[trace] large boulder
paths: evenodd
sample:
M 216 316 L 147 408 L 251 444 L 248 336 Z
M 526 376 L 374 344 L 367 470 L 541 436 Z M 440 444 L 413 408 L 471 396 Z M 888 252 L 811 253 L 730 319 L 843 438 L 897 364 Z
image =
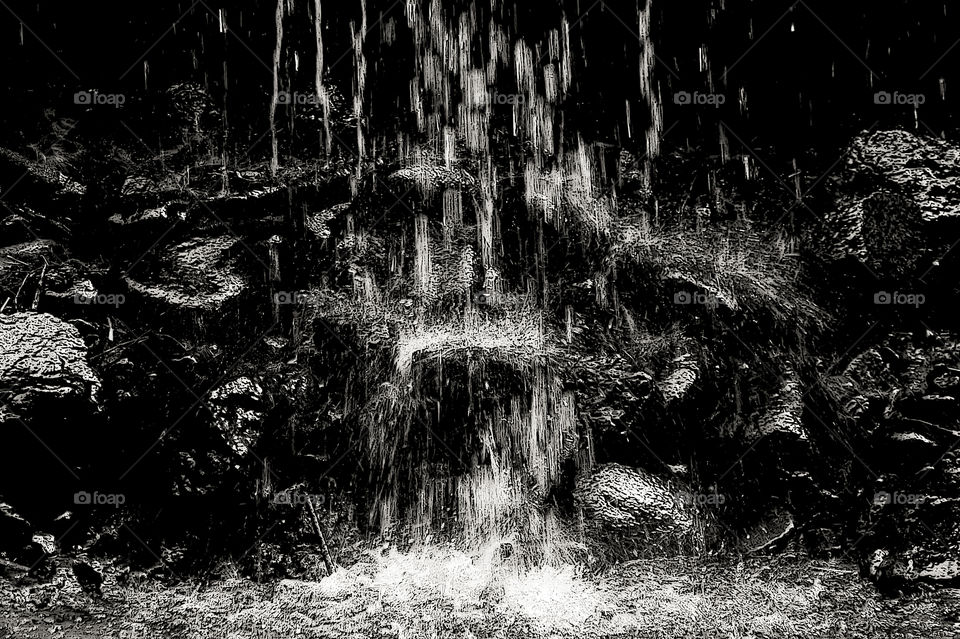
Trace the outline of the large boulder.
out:
M 960 217 L 960 148 L 942 140 L 898 130 L 887 130 L 861 136 L 853 141 L 847 157 L 847 167 L 856 171 L 873 173 L 895 185 L 905 194 L 909 194 L 919 207 L 924 221 L 933 221 L 946 217 Z
M 125 279 L 133 302 L 138 302 L 142 312 L 175 327 L 192 329 L 194 336 L 202 339 L 208 329 L 214 327 L 231 328 L 246 325 L 240 315 L 249 292 L 251 278 L 244 272 L 241 261 L 250 256 L 243 241 L 232 235 L 192 238 L 163 250 L 155 263 L 143 269 L 142 273 L 128 275 Z M 264 293 L 263 302 L 268 299 Z
M 575 494 L 577 501 L 587 517 L 604 531 L 658 537 L 688 534 L 694 526 L 693 497 L 690 492 L 672 483 L 641 470 L 613 463 L 598 466 L 578 479 Z
M 88 364 L 86 346 L 76 327 L 46 313 L 22 312 L 0 316 L 0 411 L 12 416 L 27 416 L 35 407 L 53 400 L 77 400 L 96 406 L 101 381 Z
M 915 135 L 905 131 L 892 130 L 861 135 L 854 140 L 846 153 L 844 168 L 833 181 L 836 200 L 834 209 L 826 215 L 827 228 L 826 256 L 835 259 L 850 257 L 864 264 L 877 276 L 901 278 L 915 273 L 918 268 L 926 269 L 943 251 L 928 244 L 924 236 L 932 226 L 960 221 L 960 149 L 941 140 Z

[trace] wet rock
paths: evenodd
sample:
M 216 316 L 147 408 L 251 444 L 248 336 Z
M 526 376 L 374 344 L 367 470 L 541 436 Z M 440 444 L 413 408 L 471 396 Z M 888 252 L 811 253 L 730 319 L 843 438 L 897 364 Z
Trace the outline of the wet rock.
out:
M 250 449 L 256 442 L 260 435 L 259 427 L 265 417 L 266 409 L 264 402 L 264 389 L 259 383 L 249 377 L 239 377 L 216 388 L 209 394 L 209 404 L 213 417 L 213 425 L 221 434 L 229 447 L 238 458 L 246 457 Z
M 847 161 L 848 169 L 873 173 L 881 176 L 911 196 L 920 208 L 924 221 L 934 221 L 941 218 L 960 216 L 960 199 L 956 196 L 960 191 L 960 148 L 942 140 L 926 136 L 917 136 L 901 129 L 877 132 L 856 138 L 850 148 Z
M 960 367 L 952 366 L 942 362 L 937 362 L 930 369 L 926 376 L 927 384 L 927 392 L 943 395 L 960 395 Z
M 960 504 L 956 499 L 920 494 L 898 493 L 881 493 L 882 499 L 876 504 L 873 524 L 881 533 L 870 535 L 865 546 L 873 548 L 864 556 L 868 574 L 880 583 L 914 582 L 918 581 L 953 582 L 960 577 Z
M 0 245 L 13 245 L 33 241 L 38 237 L 63 238 L 70 235 L 69 229 L 62 222 L 39 214 L 26 205 L 6 202 L 6 206 L 0 209 Z
M 102 593 L 101 589 L 104 579 L 102 574 L 87 562 L 78 560 L 72 563 L 71 568 L 74 575 L 82 590 L 89 595 L 98 597 L 102 597 Z
M 903 277 L 914 269 L 923 255 L 921 236 L 922 221 L 920 211 L 916 203 L 906 196 L 886 191 L 878 191 L 865 196 L 842 196 L 837 202 L 835 212 L 828 217 L 831 235 L 830 249 L 833 260 L 851 256 L 865 264 L 871 271 L 879 276 Z
M 417 189 L 427 197 L 444 189 L 456 188 L 461 189 L 474 189 L 477 185 L 476 179 L 465 170 L 458 168 L 449 168 L 445 166 L 422 163 L 405 167 L 390 174 L 387 179 L 389 183 L 405 190 Z
M 668 405 L 684 398 L 693 388 L 700 374 L 700 369 L 692 354 L 683 354 L 672 361 L 665 376 L 659 381 L 658 386 L 663 398 L 664 403 Z
M 3 181 L 6 185 L 16 182 L 20 188 L 36 198 L 50 199 L 62 202 L 75 201 L 85 192 L 85 187 L 67 175 L 55 157 L 49 157 L 38 152 L 35 159 L 12 150 L 0 147 L 0 178 L 11 176 Z
M 862 540 L 858 547 L 866 550 L 863 556 L 865 572 L 882 584 L 894 584 L 921 581 L 952 581 L 960 577 L 960 468 L 955 452 L 946 449 L 957 441 L 943 436 L 939 442 L 924 434 L 913 432 L 895 432 L 888 437 L 888 457 L 884 467 L 885 473 L 879 477 L 869 498 L 871 505 L 861 524 Z
M 833 259 L 851 257 L 863 263 L 876 275 L 900 278 L 914 273 L 920 264 L 936 258 L 942 251 L 934 255 L 924 234 L 930 226 L 956 222 L 960 217 L 960 178 L 957 174 L 960 163 L 960 150 L 945 141 L 898 130 L 862 134 L 854 140 L 847 152 L 845 168 L 834 181 L 837 194 L 834 210 L 827 215 L 830 236 L 826 253 Z
M 627 532 L 644 532 L 656 535 L 679 534 L 689 532 L 693 526 L 692 497 L 688 492 L 669 482 L 638 469 L 612 463 L 598 466 L 590 473 L 578 479 L 575 495 L 585 514 L 602 528 Z
M 797 531 L 794 518 L 790 512 L 783 508 L 774 508 L 764 514 L 758 522 L 745 531 L 742 538 L 748 554 L 765 554 L 781 551 Z
M 324 210 L 307 214 L 305 226 L 307 232 L 312 239 L 321 241 L 329 239 L 332 234 L 332 226 L 335 220 L 342 216 L 350 207 L 350 203 L 341 203 Z
M 45 276 L 46 265 L 56 260 L 57 244 L 50 240 L 31 240 L 26 242 L 0 248 L 0 289 L 12 292 L 0 300 L 0 305 L 6 304 L 12 309 L 20 309 L 35 310 L 39 295 L 38 287 L 42 286 L 41 276 Z
M 155 225 L 166 228 L 176 221 L 187 221 L 190 208 L 189 202 L 175 199 L 154 207 L 144 208 L 136 211 L 130 215 L 124 215 L 117 213 L 107 219 L 110 224 L 123 229 L 136 227 L 138 232 L 141 232 L 142 228 Z
M 31 540 L 32 526 L 8 504 L 0 502 L 0 551 L 7 552 L 18 551 Z
M 202 327 L 227 322 L 231 319 L 227 311 L 237 311 L 241 305 L 241 298 L 250 287 L 249 280 L 242 272 L 238 263 L 237 254 L 245 249 L 238 238 L 230 235 L 206 238 L 194 238 L 181 243 L 163 252 L 160 262 L 148 274 L 125 277 L 131 296 L 141 301 L 145 314 L 163 313 L 184 324 Z
M 86 346 L 75 327 L 49 314 L 23 312 L 0 316 L 0 403 L 11 413 L 25 416 L 39 403 L 51 400 L 68 399 L 85 401 L 92 405 L 96 404 L 101 382 L 87 362 Z
M 840 399 L 844 404 L 844 410 L 866 429 L 874 427 L 872 420 L 884 412 L 894 392 L 901 384 L 892 368 L 876 349 L 869 349 L 853 358 L 838 378 L 839 384 Z
M 9 299 L 0 300 L 0 304 L 7 301 L 7 310 L 29 310 L 50 311 L 60 315 L 77 315 L 81 309 L 73 308 L 76 303 L 96 297 L 97 292 L 89 278 L 90 274 L 84 265 L 77 261 L 70 259 L 61 245 L 51 240 L 33 240 L 31 241 L 0 248 L 0 287 L 14 293 Z M 69 313 L 60 313 L 65 309 L 70 309 Z
M 903 472 L 915 471 L 935 461 L 944 452 L 945 448 L 932 439 L 918 432 L 909 430 L 898 430 L 893 424 L 891 431 L 878 438 L 875 447 L 876 452 L 875 463 L 885 470 Z
M 805 441 L 809 439 L 806 429 L 802 423 L 803 405 L 803 397 L 802 388 L 794 371 L 790 368 L 786 368 L 783 374 L 780 388 L 769 401 L 767 409 L 760 417 L 756 423 L 750 425 L 745 434 L 747 442 L 752 443 L 764 437 L 775 434 L 784 436 L 791 439 Z

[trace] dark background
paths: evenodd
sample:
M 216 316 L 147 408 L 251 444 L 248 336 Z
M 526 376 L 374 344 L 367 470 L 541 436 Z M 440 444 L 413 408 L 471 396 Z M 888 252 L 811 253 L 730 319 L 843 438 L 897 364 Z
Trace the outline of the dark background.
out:
M 667 149 L 699 144 L 719 153 L 717 121 L 723 119 L 740 140 L 779 158 L 770 160 L 778 171 L 811 148 L 829 155 L 858 131 L 872 127 L 905 126 L 922 133 L 954 135 L 956 118 L 951 107 L 960 32 L 954 11 L 945 3 L 896 0 L 861 2 L 763 2 L 731 1 L 654 3 L 654 34 Z M 205 85 L 220 104 L 226 88 L 230 137 L 240 144 L 257 138 L 267 127 L 275 5 L 268 2 L 205 2 L 186 2 L 9 2 L 0 7 L 0 60 L 4 69 L 2 122 L 4 139 L 26 137 L 38 111 L 55 104 L 59 115 L 79 110 L 71 102 L 76 89 L 91 89 L 135 95 L 145 90 L 144 63 L 150 65 L 145 87 L 155 91 L 187 80 Z M 639 102 L 637 3 L 629 1 L 601 2 L 542 1 L 506 4 L 500 19 L 513 23 L 514 33 L 540 34 L 558 25 L 562 10 L 569 18 L 574 49 L 582 48 L 581 68 L 575 72 L 576 96 L 567 110 L 581 128 L 608 142 L 625 141 L 624 99 L 634 100 L 634 128 L 641 126 L 645 107 Z M 401 2 L 368 0 L 369 100 L 394 109 L 373 109 L 374 124 L 389 126 L 406 107 L 408 74 L 396 73 L 413 51 Z M 360 1 L 323 3 L 327 77 L 349 98 L 354 61 L 350 48 L 350 21 L 359 21 Z M 311 2 L 299 2 L 286 22 L 284 66 L 293 85 L 309 89 L 313 78 Z M 727 97 L 722 107 L 680 107 L 672 102 L 675 91 L 708 91 L 708 72 L 700 69 L 700 47 L 706 49 L 715 91 Z M 915 116 L 911 107 L 874 104 L 876 91 L 924 94 L 925 100 Z M 397 18 L 398 44 L 381 51 L 379 18 Z M 220 33 L 217 12 L 224 9 L 230 33 Z M 480 2 L 480 25 L 489 22 L 489 4 Z M 299 72 L 292 71 L 291 49 L 300 52 Z M 741 110 L 740 91 L 745 92 L 747 109 Z M 735 154 L 739 141 L 729 141 Z M 446 2 L 448 13 L 457 2 Z

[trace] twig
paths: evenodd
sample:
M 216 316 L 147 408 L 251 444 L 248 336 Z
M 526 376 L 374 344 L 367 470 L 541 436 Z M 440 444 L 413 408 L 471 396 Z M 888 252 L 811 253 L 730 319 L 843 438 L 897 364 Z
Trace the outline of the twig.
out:
M 143 342 L 148 338 L 145 336 L 139 336 L 141 337 L 134 338 L 125 342 L 119 343 L 107 349 L 100 353 L 95 354 L 91 356 L 91 360 L 108 354 L 113 351 L 129 345 Z
M 41 271 L 39 278 L 38 283 L 31 306 L 31 311 L 36 311 L 39 303 L 39 299 L 43 289 L 43 284 L 47 267 L 48 265 L 44 257 L 44 265 Z
M 306 503 L 316 532 L 319 538 L 321 554 L 328 576 L 333 574 L 335 567 L 330 555 L 317 515 L 311 500 L 307 498 Z
M 20 294 L 28 279 L 31 274 L 29 271 L 25 276 L 13 299 L 15 304 L 16 304 Z

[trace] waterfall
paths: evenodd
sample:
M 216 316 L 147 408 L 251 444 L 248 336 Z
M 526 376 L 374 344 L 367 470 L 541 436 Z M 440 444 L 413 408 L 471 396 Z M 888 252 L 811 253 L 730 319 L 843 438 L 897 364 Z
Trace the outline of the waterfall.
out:
M 352 36 L 355 59 L 354 93 L 353 110 L 357 123 L 357 164 L 353 189 L 355 194 L 358 183 L 362 176 L 363 168 L 366 152 L 366 115 L 364 111 L 364 95 L 366 90 L 367 74 L 367 61 L 364 51 L 367 29 L 367 15 L 366 0 L 360 0 L 361 10 L 361 21 L 359 30 L 354 30 Z M 354 29 L 353 23 L 350 29 Z
M 415 288 L 421 296 L 427 297 L 432 289 L 431 277 L 432 273 L 432 265 L 430 244 L 429 223 L 428 217 L 422 213 L 415 217 L 414 237 L 415 255 L 414 278 Z
M 397 303 L 411 311 L 396 327 L 398 344 L 370 357 L 352 400 L 365 428 L 376 498 L 369 515 L 385 530 L 400 525 L 414 534 L 449 528 L 451 516 L 466 539 L 518 527 L 545 532 L 557 521 L 544 501 L 560 480 L 563 463 L 591 463 L 590 433 L 579 434 L 575 400 L 545 355 L 547 338 L 538 307 L 548 301 L 549 285 L 545 273 L 551 234 L 572 232 L 586 244 L 611 231 L 618 204 L 608 185 L 609 142 L 567 127 L 565 112 L 586 59 L 583 39 L 572 41 L 575 26 L 561 9 L 543 34 L 522 33 L 513 9 L 502 2 L 405 0 L 406 31 L 391 17 L 381 15 L 378 45 L 388 60 L 391 47 L 404 47 L 404 33 L 412 40 L 409 74 L 393 80 L 403 88 L 397 106 L 410 115 L 409 128 L 383 129 L 380 122 L 396 115 L 371 112 L 380 103 L 372 89 L 387 65 L 367 67 L 368 0 L 360 0 L 360 21 L 348 23 L 354 61 L 350 114 L 356 125 L 357 158 L 349 179 L 355 196 L 365 185 L 363 172 L 385 166 L 409 188 L 394 195 L 413 202 L 397 228 L 397 241 L 388 243 L 386 275 L 355 271 L 353 299 L 367 309 L 393 308 Z M 650 0 L 638 12 L 640 41 L 640 89 L 649 114 L 643 175 L 648 185 L 663 126 L 653 47 Z M 528 280 L 511 282 L 503 258 L 502 224 L 509 220 L 510 229 L 531 234 L 523 239 L 528 260 L 535 261 L 539 291 L 532 298 Z M 330 90 L 325 84 L 323 28 L 320 0 L 314 0 L 316 47 L 315 90 L 323 107 L 326 153 L 330 154 Z M 513 285 L 529 303 L 505 319 L 492 319 L 492 308 L 473 302 L 470 292 L 482 287 L 485 292 L 510 293 Z M 616 305 L 616 292 L 605 273 L 597 273 L 595 292 L 600 303 Z M 365 223 L 350 213 L 346 232 L 361 243 L 354 230 Z M 565 332 L 572 341 L 574 310 L 568 307 Z M 450 263 L 457 271 L 455 286 L 449 284 Z
M 315 82 L 315 93 L 322 107 L 324 132 L 323 144 L 325 153 L 329 159 L 332 149 L 332 141 L 330 119 L 330 99 L 323 81 L 324 68 L 324 48 L 322 22 L 322 11 L 321 0 L 315 0 L 315 25 L 316 47 Z
M 655 85 L 654 74 L 656 63 L 652 33 L 651 22 L 652 0 L 645 0 L 645 7 L 639 11 L 639 34 L 641 42 L 640 71 L 640 86 L 642 94 L 646 97 L 649 110 L 650 122 L 646 134 L 646 155 L 644 159 L 643 176 L 646 188 L 650 188 L 652 179 L 652 163 L 659 156 L 661 139 L 663 131 L 663 116 L 658 87 Z
M 279 168 L 278 155 L 278 145 L 276 129 L 276 113 L 279 97 L 279 76 L 283 37 L 284 0 L 277 0 L 275 19 L 275 27 L 276 37 L 273 55 L 272 78 L 272 95 L 269 110 L 269 124 L 271 136 L 271 153 L 270 170 L 271 176 L 275 176 Z

